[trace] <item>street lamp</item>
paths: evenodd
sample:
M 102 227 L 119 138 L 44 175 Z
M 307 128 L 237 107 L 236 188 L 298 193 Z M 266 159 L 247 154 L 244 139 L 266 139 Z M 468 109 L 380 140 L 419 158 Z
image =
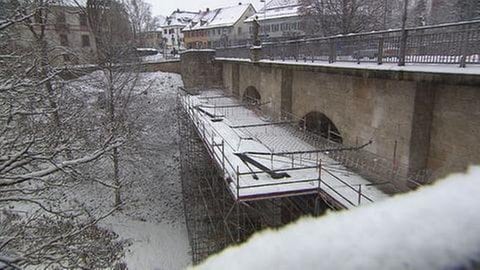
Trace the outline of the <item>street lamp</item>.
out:
M 384 19 L 383 17 L 384 21 L 383 22 L 384 26 L 384 30 L 386 30 L 388 25 L 387 20 L 388 22 L 388 0 L 384 0 Z
M 400 49 L 399 66 L 405 66 L 406 58 L 407 37 L 406 22 L 407 22 L 408 10 L 408 5 L 409 1 L 408 0 L 404 0 L 404 7 L 402 19 L 402 25 L 401 40 Z
M 267 0 L 260 0 L 261 3 L 264 3 L 263 14 L 264 12 L 264 18 L 263 27 L 264 37 L 266 37 L 266 4 Z

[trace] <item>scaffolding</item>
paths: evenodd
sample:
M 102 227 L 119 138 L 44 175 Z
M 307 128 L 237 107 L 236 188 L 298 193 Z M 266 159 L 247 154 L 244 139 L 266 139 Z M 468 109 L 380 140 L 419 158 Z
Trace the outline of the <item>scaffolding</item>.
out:
M 279 117 L 266 116 L 262 112 L 260 103 L 252 104 L 217 90 L 196 92 L 188 92 L 183 89 L 178 96 L 178 109 L 182 187 L 186 221 L 192 253 L 193 262 L 196 263 L 232 244 L 243 242 L 254 233 L 265 228 L 276 228 L 306 215 L 317 216 L 322 214 L 328 209 L 347 209 L 371 203 L 389 197 L 384 191 L 385 183 L 367 180 L 364 176 L 370 174 L 356 172 L 355 166 L 365 165 L 352 162 L 366 145 L 344 146 L 309 133 L 303 128 L 301 120 L 287 113 L 279 113 Z

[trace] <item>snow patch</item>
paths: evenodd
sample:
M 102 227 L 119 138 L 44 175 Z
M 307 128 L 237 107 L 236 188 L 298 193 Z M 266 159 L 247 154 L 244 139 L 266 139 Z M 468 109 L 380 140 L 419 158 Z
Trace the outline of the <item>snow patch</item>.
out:
M 415 192 L 398 196 L 388 200 L 349 211 L 331 213 L 321 219 L 306 218 L 279 231 L 265 231 L 254 236 L 244 245 L 228 249 L 218 255 L 212 257 L 194 269 L 320 269 L 477 269 L 480 264 L 480 178 L 480 167 L 474 167 L 465 175 L 459 174 L 453 175 L 433 186 L 423 188 Z

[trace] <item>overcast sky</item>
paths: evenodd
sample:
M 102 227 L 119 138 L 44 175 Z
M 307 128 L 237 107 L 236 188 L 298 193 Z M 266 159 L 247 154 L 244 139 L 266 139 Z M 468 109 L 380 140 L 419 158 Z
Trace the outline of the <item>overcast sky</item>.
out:
M 263 7 L 263 3 L 260 3 L 260 0 L 203 0 L 145 0 L 153 5 L 153 15 L 159 15 L 168 16 L 175 10 L 178 8 L 182 10 L 197 11 L 201 9 L 205 10 L 207 7 L 211 9 L 224 6 L 229 6 L 237 4 L 240 2 L 245 3 L 252 3 L 257 10 L 262 7 Z

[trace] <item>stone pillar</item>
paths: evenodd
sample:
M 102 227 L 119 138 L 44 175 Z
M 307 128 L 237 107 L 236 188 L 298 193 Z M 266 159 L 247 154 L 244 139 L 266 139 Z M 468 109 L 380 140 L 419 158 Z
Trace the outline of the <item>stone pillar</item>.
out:
M 238 64 L 233 64 L 232 67 L 232 91 L 235 96 L 240 96 L 240 65 Z
M 252 62 L 257 62 L 260 60 L 261 52 L 261 41 L 259 37 L 260 25 L 258 21 L 258 17 L 253 20 L 253 45 L 250 49 L 250 57 Z
M 288 113 L 292 113 L 293 91 L 293 70 L 289 69 L 282 69 L 282 75 L 281 96 L 281 108 L 282 114 Z M 288 115 L 281 115 L 282 117 L 286 117 Z
M 203 90 L 215 88 L 222 89 L 223 85 L 222 63 L 215 63 L 215 50 L 189 50 L 181 53 L 181 72 L 185 89 L 199 89 Z
M 261 52 L 262 49 L 261 46 L 252 46 L 250 49 L 250 58 L 252 62 L 258 62 L 260 60 Z
M 433 112 L 435 101 L 435 85 L 427 82 L 418 82 L 416 85 L 411 131 L 410 144 L 409 167 L 409 173 L 413 174 L 422 169 L 426 169 L 429 154 L 430 142 L 430 136 L 433 116 Z

